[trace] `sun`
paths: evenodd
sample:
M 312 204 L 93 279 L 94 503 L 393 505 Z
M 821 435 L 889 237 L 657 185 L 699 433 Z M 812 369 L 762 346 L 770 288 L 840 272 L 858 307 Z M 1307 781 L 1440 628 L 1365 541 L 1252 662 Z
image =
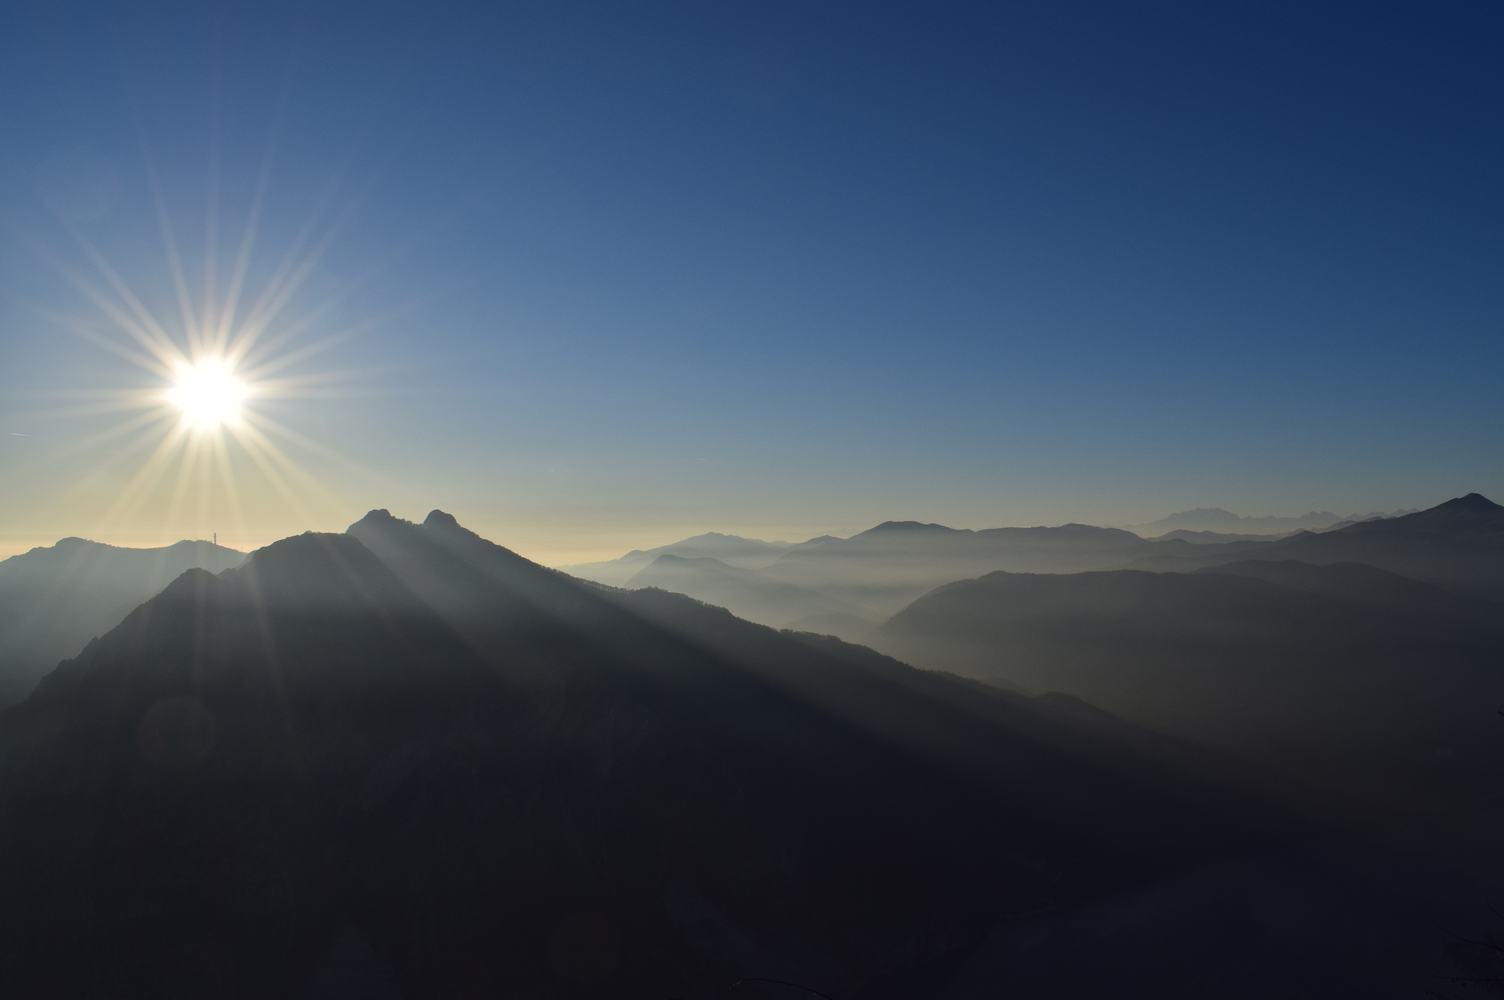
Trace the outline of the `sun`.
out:
M 249 393 L 248 385 L 237 375 L 233 364 L 224 358 L 205 358 L 194 361 L 183 361 L 175 366 L 172 386 L 166 393 L 168 402 L 180 412 L 184 426 L 193 432 L 208 433 L 241 425 L 244 403 Z
M 309 280 L 354 209 L 334 202 L 316 210 L 280 259 L 265 267 L 252 267 L 267 175 L 264 171 L 230 267 L 222 269 L 215 227 L 209 224 L 202 255 L 184 257 L 160 194 L 155 198 L 164 256 L 162 278 L 176 291 L 177 316 L 160 318 L 147 304 L 165 290 L 135 289 L 83 233 L 71 232 L 90 268 L 59 258 L 47 260 L 95 311 L 80 314 L 37 308 L 38 318 L 102 348 L 142 372 L 116 388 L 59 390 L 59 397 L 73 400 L 48 411 L 48 416 L 96 420 L 98 431 L 78 438 L 72 448 L 109 450 L 101 460 L 139 463 L 111 497 L 98 521 L 107 526 L 134 524 L 148 505 L 157 504 L 165 524 L 176 525 L 186 503 L 195 502 L 203 519 L 211 510 L 226 513 L 236 531 L 245 532 L 241 476 L 256 477 L 255 499 L 270 489 L 305 520 L 318 520 L 343 504 L 321 475 L 312 474 L 302 460 L 316 458 L 321 470 L 358 468 L 346 455 L 282 422 L 301 411 L 300 401 L 340 398 L 353 388 L 352 372 L 309 370 L 307 360 L 390 320 L 386 314 L 340 323 L 350 285 L 321 300 L 308 299 Z M 250 274 L 268 274 L 259 291 L 246 286 Z M 194 278 L 202 279 L 202 298 L 193 296 Z M 307 502 L 316 500 L 322 510 L 316 515 Z M 201 260 L 198 274 L 185 265 Z M 211 221 L 220 209 L 211 204 Z

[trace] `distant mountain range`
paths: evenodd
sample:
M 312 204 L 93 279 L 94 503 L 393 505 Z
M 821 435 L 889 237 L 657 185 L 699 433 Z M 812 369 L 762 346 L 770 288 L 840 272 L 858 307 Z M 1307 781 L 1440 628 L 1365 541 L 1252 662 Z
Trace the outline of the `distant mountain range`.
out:
M 203 541 L 184 541 L 167 547 L 150 549 L 121 548 L 71 537 L 0 562 L 0 708 L 17 701 L 62 659 L 78 654 L 89 640 L 113 628 L 130 612 L 190 568 L 218 572 L 239 564 L 245 554 Z
M 912 604 L 867 637 L 872 646 L 907 661 L 1029 691 L 1064 690 L 1148 727 L 1286 767 L 1326 795 L 1360 793 L 1421 823 L 1447 822 L 1493 798 L 1485 793 L 1504 757 L 1494 706 L 1504 705 L 1504 612 L 1504 508 L 1473 493 L 1422 512 L 1270 541 L 1199 546 L 1187 552 L 1144 556 L 1132 570 L 1054 575 L 995 573 L 941 587 Z
M 1437 809 L 1472 795 L 1488 771 L 1448 764 L 1435 771 L 1426 761 L 1498 762 L 1490 716 L 1475 712 L 1480 701 L 1504 703 L 1491 663 L 1504 649 L 1496 602 L 1504 601 L 1504 509 L 1476 493 L 1422 511 L 1355 520 L 1317 512 L 1302 519 L 1246 519 L 1223 512 L 1193 511 L 1170 521 L 1289 528 L 1297 521 L 1323 527 L 1280 536 L 1222 534 L 1178 527 L 1163 538 L 1145 539 L 1126 531 L 1078 525 L 972 531 L 913 521 L 886 522 L 855 536 L 760 553 L 761 568 L 734 568 L 714 559 L 662 555 L 625 581 L 629 588 L 654 587 L 685 594 L 775 627 L 825 632 L 868 643 L 903 660 L 1033 692 L 1068 691 L 1145 726 L 1287 766 L 1300 759 L 1305 779 L 1324 792 L 1360 787 L 1382 744 L 1391 774 L 1370 792 L 1404 808 L 1433 791 Z M 1317 752 L 1335 740 L 1341 754 Z
M 1249 518 L 1210 508 L 1183 512 L 1135 531 L 1079 525 L 972 530 L 914 521 L 888 521 L 849 538 L 822 536 L 800 544 L 772 543 L 712 533 L 605 562 L 568 567 L 570 573 L 603 583 L 628 588 L 658 587 L 726 607 L 747 619 L 775 627 L 824 632 L 852 641 L 864 641 L 872 628 L 936 586 L 997 571 L 1020 573 L 1074 573 L 1134 567 L 1178 571 L 1245 558 L 1305 558 L 1259 548 L 1275 540 L 1305 531 L 1338 532 L 1357 523 L 1396 521 L 1412 512 L 1344 518 L 1326 511 L 1295 518 Z M 1341 561 L 1365 561 L 1362 553 L 1351 553 Z
M 1129 527 L 1135 533 L 1147 538 L 1186 537 L 1193 541 L 1198 540 L 1187 535 L 1274 536 L 1285 535 L 1300 531 L 1321 531 L 1356 522 L 1403 515 L 1412 511 L 1342 515 L 1326 511 L 1313 511 L 1299 516 L 1251 516 L 1239 515 L 1221 508 L 1197 508 L 1171 514 L 1157 521 Z
M 1000 528 L 977 531 L 909 521 L 886 522 L 846 539 L 825 535 L 800 544 L 771 548 L 771 544 L 739 539 L 748 554 L 735 563 L 711 556 L 701 539 L 714 538 L 724 551 L 729 536 L 700 536 L 648 553 L 635 552 L 613 562 L 572 567 L 568 571 L 596 581 L 630 588 L 655 586 L 725 606 L 761 624 L 829 633 L 858 642 L 870 628 L 932 588 L 954 580 L 1001 568 L 1025 571 L 1063 572 L 1116 567 L 1156 550 L 1152 544 L 1127 531 L 1074 524 L 1048 528 Z
M 1456 593 L 1491 600 L 1504 599 L 1504 508 L 1475 492 L 1426 510 L 1391 518 L 1362 521 L 1322 533 L 1303 532 L 1273 541 L 1202 545 L 1188 551 L 1163 550 L 1146 553 L 1131 564 L 1136 568 L 1181 572 L 1247 559 L 1290 560 L 1320 565 L 1342 562 L 1362 563 L 1443 587 Z
M 714 532 L 708 532 L 648 550 L 634 550 L 615 560 L 566 566 L 565 570 L 573 575 L 615 586 L 627 585 L 631 578 L 658 558 L 664 555 L 687 559 L 711 559 L 735 568 L 762 568 L 795 546 L 785 542 L 770 542 Z

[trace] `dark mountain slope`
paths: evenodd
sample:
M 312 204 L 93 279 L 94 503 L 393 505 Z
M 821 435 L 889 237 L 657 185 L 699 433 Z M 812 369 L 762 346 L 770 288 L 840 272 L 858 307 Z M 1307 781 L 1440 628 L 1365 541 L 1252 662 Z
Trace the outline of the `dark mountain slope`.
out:
M 1113 729 L 909 668 L 855 647 L 776 633 L 672 594 L 609 591 L 536 566 L 435 513 L 421 527 L 375 513 L 341 536 L 309 535 L 275 544 L 221 577 L 190 572 L 55 672 L 28 701 L 0 718 L 0 992 L 10 995 L 181 996 L 355 995 L 718 996 L 744 975 L 797 980 L 846 997 L 910 996 L 1008 914 L 1142 880 L 1245 843 L 1224 802 L 1193 804 L 1172 788 L 1163 752 L 1126 754 Z
M 50 547 L 37 549 L 0 562 L 0 708 L 22 699 L 46 671 L 79 652 L 89 640 L 115 626 L 130 612 L 188 569 L 199 568 L 215 573 L 240 563 L 244 554 L 205 542 L 182 542 L 159 549 L 120 548 L 70 537 Z
M 959 679 L 917 671 L 864 648 L 817 637 L 775 632 L 739 619 L 720 608 L 655 589 L 630 591 L 599 587 L 539 567 L 457 525 L 452 518 L 436 510 L 421 526 L 384 516 L 368 517 L 350 529 L 411 581 L 452 580 L 461 565 L 474 576 L 469 590 L 477 603 L 460 606 L 443 590 L 421 581 L 414 585 L 452 624 L 495 659 L 513 628 L 503 624 L 519 604 L 529 608 L 530 627 L 543 629 L 554 622 L 553 639 L 563 642 L 554 652 L 554 663 L 583 665 L 598 685 L 602 667 L 588 658 L 608 650 L 623 676 L 648 676 L 663 684 L 663 696 L 685 702 L 685 712 L 716 705 L 728 712 L 722 722 L 745 718 L 748 733 L 763 741 L 772 733 L 756 706 L 769 694 L 840 723 L 866 729 L 891 742 L 896 729 L 873 721 L 878 714 L 914 728 L 910 749 L 953 762 L 1030 754 L 1030 741 L 1017 742 L 1025 731 L 1042 737 L 1040 709 L 1032 700 L 983 689 Z M 987 706 L 988 729 L 957 728 L 950 712 L 962 702 Z M 1078 754 L 1074 766 L 1113 769 L 1113 753 L 1094 759 Z M 1076 731 L 1064 726 L 1049 736 L 1062 746 L 1075 740 Z M 979 752 L 976 740 L 994 744 Z
M 440 747 L 460 737 L 479 706 L 503 701 L 503 691 L 436 616 L 352 538 L 309 535 L 277 543 L 221 577 L 191 570 L 46 679 L 32 697 L 0 718 L 0 856 L 6 887 L 0 987 L 7 995 L 111 996 L 272 995 L 287 981 L 311 974 L 338 928 L 357 917 L 365 896 L 393 888 L 370 855 L 380 850 L 367 825 L 382 801 L 382 775 L 395 784 L 415 748 Z
M 1198 570 L 1197 574 L 1221 574 L 1252 578 L 1331 599 L 1351 608 L 1375 610 L 1385 615 L 1381 629 L 1387 634 L 1404 625 L 1437 635 L 1447 626 L 1487 629 L 1497 617 L 1497 608 L 1490 603 L 1466 598 L 1439 587 L 1360 563 L 1309 564 L 1292 560 L 1245 560 Z
M 995 574 L 937 589 L 892 619 L 872 635 L 875 647 L 912 662 L 1033 690 L 1066 691 L 1144 725 L 1285 767 L 1316 787 L 1340 794 L 1354 792 L 1384 806 L 1434 816 L 1467 801 L 1480 808 L 1500 755 L 1498 725 L 1490 707 L 1504 702 L 1504 676 L 1497 671 L 1504 633 L 1494 618 L 1435 589 L 1363 566 L 1241 563 L 1224 572 L 1158 574 L 1130 571 L 1068 575 Z
M 1377 535 L 1416 534 L 1469 535 L 1481 540 L 1500 541 L 1504 533 L 1504 507 L 1475 492 L 1427 509 L 1401 516 L 1358 522 L 1340 530 L 1344 534 L 1357 537 Z

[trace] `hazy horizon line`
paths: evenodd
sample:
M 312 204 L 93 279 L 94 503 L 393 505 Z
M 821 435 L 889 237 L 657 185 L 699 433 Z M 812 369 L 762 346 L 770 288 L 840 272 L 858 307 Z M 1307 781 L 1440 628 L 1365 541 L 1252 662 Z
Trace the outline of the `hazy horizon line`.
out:
M 655 527 L 619 531 L 611 544 L 570 545 L 564 537 L 550 543 L 512 544 L 507 541 L 507 528 L 518 529 L 523 522 L 501 523 L 492 518 L 456 516 L 460 523 L 483 537 L 545 566 L 560 567 L 612 560 L 634 551 L 653 549 L 705 534 L 718 534 L 777 544 L 795 544 L 824 535 L 847 538 L 887 522 L 911 522 L 940 525 L 965 531 L 1004 527 L 1055 527 L 1078 524 L 1126 530 L 1147 526 L 1180 514 L 1198 511 L 1224 510 L 1246 520 L 1299 520 L 1315 514 L 1333 514 L 1340 518 L 1394 514 L 1410 508 L 1398 507 L 1386 510 L 1346 511 L 1313 505 L 1296 514 L 1278 513 L 1247 514 L 1221 505 L 1207 504 L 1181 507 L 1152 519 L 1103 521 L 1072 519 L 1006 523 L 965 523 L 971 519 L 958 519 L 894 516 L 852 528 L 850 524 L 811 530 L 806 526 L 769 532 L 766 525 L 749 524 L 702 527 L 703 522 L 672 530 Z M 163 548 L 183 542 L 212 542 L 213 538 L 166 532 L 108 532 L 101 534 L 78 531 L 55 536 L 21 540 L 0 538 L 0 560 L 53 546 L 70 537 L 119 548 L 142 549 Z M 322 525 L 285 533 L 272 532 L 248 538 L 238 533 L 219 533 L 218 545 L 247 553 L 305 532 L 342 533 L 369 511 L 363 511 L 337 527 Z M 1420 510 L 1466 493 L 1458 493 L 1423 504 Z M 427 511 L 414 517 L 394 516 L 420 524 Z

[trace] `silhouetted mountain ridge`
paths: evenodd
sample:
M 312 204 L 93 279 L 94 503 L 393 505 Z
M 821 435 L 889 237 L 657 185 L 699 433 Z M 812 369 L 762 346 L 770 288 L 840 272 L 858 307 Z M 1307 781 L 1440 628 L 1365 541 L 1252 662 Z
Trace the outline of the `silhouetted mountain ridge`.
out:
M 341 536 L 309 534 L 273 543 L 223 575 L 190 570 L 59 670 L 0 726 L 0 986 L 12 995 L 154 996 L 211 993 L 249 997 L 298 993 L 354 939 L 388 969 L 387 986 L 426 995 L 713 995 L 752 973 L 796 980 L 854 997 L 913 996 L 915 976 L 952 966 L 1006 914 L 1130 881 L 1239 843 L 1227 804 L 1190 807 L 1168 754 L 1092 720 L 913 669 L 856 646 L 774 632 L 673 594 L 605 589 L 535 565 L 435 514 L 419 525 L 376 511 Z
M 156 549 L 130 549 L 68 536 L 52 546 L 40 547 L 0 562 L 0 708 L 13 703 L 25 695 L 45 673 L 63 659 L 77 654 L 90 639 L 107 631 L 187 569 L 201 567 L 217 572 L 240 563 L 244 554 L 203 541 L 183 541 Z
M 1473 491 L 1428 509 L 1396 517 L 1359 522 L 1340 529 L 1344 534 L 1388 533 L 1417 530 L 1441 532 L 1488 532 L 1495 533 L 1504 532 L 1504 507 Z
M 614 586 L 624 585 L 631 577 L 661 555 L 671 555 L 687 558 L 712 558 L 739 569 L 764 567 L 786 551 L 796 547 L 784 542 L 770 542 L 711 531 L 647 550 L 635 549 L 614 560 L 564 567 L 573 575 Z

